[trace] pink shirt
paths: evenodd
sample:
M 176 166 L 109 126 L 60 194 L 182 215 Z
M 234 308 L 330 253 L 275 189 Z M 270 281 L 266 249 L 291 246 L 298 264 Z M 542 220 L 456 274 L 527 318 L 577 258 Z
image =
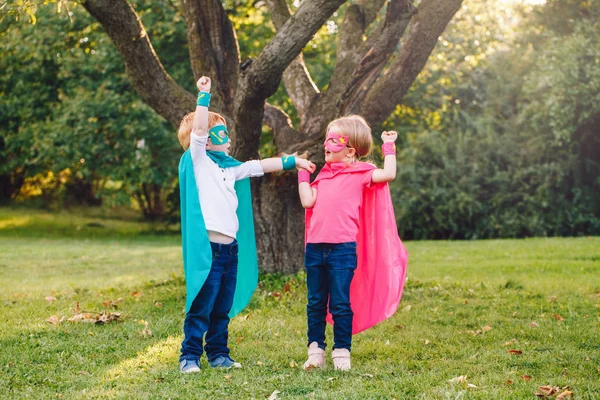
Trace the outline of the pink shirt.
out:
M 360 210 L 362 206 L 363 190 L 371 185 L 372 170 L 363 172 L 358 180 L 356 174 L 340 173 L 328 179 L 321 179 L 312 186 L 317 189 L 317 198 L 312 210 L 312 217 L 307 236 L 307 243 L 333 243 L 356 242 L 359 229 L 359 220 Z M 335 171 L 345 168 L 351 168 L 356 164 L 333 163 L 328 165 Z

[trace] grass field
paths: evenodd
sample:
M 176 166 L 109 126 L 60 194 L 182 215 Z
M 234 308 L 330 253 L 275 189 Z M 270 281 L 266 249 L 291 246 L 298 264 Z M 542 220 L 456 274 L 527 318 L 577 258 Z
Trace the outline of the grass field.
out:
M 534 398 L 539 386 L 549 385 L 572 391 L 575 399 L 600 399 L 600 238 L 574 238 L 406 243 L 410 255 L 408 279 L 398 312 L 390 319 L 354 337 L 351 373 L 334 372 L 329 358 L 326 369 L 307 373 L 300 369 L 306 354 L 305 282 L 303 272 L 293 276 L 264 275 L 249 307 L 230 323 L 231 354 L 245 366 L 240 370 L 211 370 L 203 358 L 201 374 L 183 375 L 177 371 L 185 298 L 179 237 L 152 233 L 145 224 L 89 216 L 47 213 L 15 209 L 0 209 L 0 398 L 79 399 L 83 398 L 158 399 L 166 398 L 285 399 L 499 399 Z M 120 312 L 120 320 L 105 325 L 76 322 L 48 323 L 51 316 L 71 318 L 78 304 L 82 312 Z M 333 331 L 328 327 L 328 344 Z M 461 382 L 449 382 L 463 375 Z

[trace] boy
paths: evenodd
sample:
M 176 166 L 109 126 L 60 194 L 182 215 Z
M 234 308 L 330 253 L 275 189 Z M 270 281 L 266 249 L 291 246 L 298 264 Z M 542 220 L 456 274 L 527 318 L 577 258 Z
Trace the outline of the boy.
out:
M 249 182 L 245 178 L 261 176 L 265 173 L 292 169 L 296 166 L 312 171 L 317 167 L 309 161 L 291 156 L 250 161 L 242 163 L 229 156 L 230 142 L 225 120 L 222 116 L 208 111 L 211 83 L 210 78 L 202 77 L 197 82 L 199 93 L 196 111 L 185 116 L 178 131 L 178 138 L 185 152 L 179 165 L 184 268 L 186 280 L 186 314 L 180 360 L 180 371 L 184 373 L 200 372 L 199 361 L 204 349 L 210 366 L 214 368 L 242 367 L 229 356 L 228 339 L 228 325 L 231 317 L 243 309 L 248 302 L 256 286 L 257 274 L 256 252 L 252 220 Z M 244 277 L 238 280 L 238 251 L 241 266 L 240 273 Z M 207 343 L 203 349 L 203 334 Z

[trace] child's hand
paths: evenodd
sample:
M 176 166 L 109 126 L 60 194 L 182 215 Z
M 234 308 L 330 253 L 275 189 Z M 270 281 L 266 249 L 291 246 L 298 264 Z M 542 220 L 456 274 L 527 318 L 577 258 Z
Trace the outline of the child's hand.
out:
M 384 131 L 381 136 L 383 143 L 394 142 L 397 140 L 398 135 L 396 131 Z
M 296 167 L 299 169 L 304 169 L 312 173 L 316 170 L 316 165 L 311 162 L 311 161 L 301 158 L 296 157 Z
M 202 76 L 197 82 L 197 86 L 198 90 L 202 92 L 206 92 L 210 93 L 211 85 L 211 79 L 205 76 Z

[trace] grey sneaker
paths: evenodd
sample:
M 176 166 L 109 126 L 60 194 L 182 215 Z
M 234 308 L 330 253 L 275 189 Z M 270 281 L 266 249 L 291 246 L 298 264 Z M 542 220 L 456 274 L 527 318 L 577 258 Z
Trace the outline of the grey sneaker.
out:
M 180 372 L 183 373 L 195 373 L 200 372 L 200 368 L 198 362 L 195 360 L 182 360 L 180 363 Z
M 214 360 L 213 361 L 209 361 L 209 365 L 214 368 L 242 368 L 242 365 L 240 363 L 236 362 L 228 355 L 223 355 L 218 357 Z

